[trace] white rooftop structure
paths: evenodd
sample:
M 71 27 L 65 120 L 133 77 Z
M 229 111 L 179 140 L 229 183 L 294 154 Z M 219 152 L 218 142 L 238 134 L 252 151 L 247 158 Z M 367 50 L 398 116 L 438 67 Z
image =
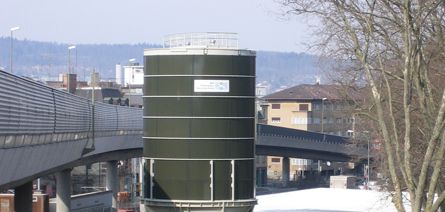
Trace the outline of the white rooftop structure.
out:
M 130 64 L 126 66 L 123 66 L 119 64 L 116 65 L 116 83 L 122 86 L 137 85 L 143 85 L 143 79 L 144 73 L 143 68 L 145 68 L 137 63 L 133 63 L 135 64 Z
M 196 32 L 194 33 L 186 33 L 174 34 L 168 35 L 164 37 L 164 48 L 189 47 L 211 48 L 234 49 L 238 49 L 238 33 L 218 32 Z
M 188 33 L 167 35 L 164 39 L 164 44 L 163 48 L 155 49 L 144 49 L 144 56 L 174 55 L 227 55 L 234 56 L 232 55 L 241 56 L 254 56 L 256 55 L 255 51 L 244 49 L 239 49 L 238 44 L 238 33 L 216 32 L 201 32 L 197 33 Z

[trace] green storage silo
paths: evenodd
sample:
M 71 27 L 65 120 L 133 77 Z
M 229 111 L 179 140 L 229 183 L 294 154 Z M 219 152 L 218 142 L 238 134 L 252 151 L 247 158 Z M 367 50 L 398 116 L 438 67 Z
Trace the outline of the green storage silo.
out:
M 194 33 L 168 36 L 164 43 L 167 48 L 144 50 L 144 148 L 143 152 L 145 172 L 144 177 L 144 196 L 143 201 L 148 211 L 252 211 L 255 204 L 254 172 L 255 108 L 255 51 L 238 49 L 236 34 L 226 33 Z

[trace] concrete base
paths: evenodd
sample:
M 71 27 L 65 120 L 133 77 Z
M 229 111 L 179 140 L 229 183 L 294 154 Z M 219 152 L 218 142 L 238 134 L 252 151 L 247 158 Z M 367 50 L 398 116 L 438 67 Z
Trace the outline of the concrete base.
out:
M 14 207 L 15 211 L 20 212 L 30 212 L 32 211 L 33 195 L 33 185 L 32 181 L 15 188 L 14 203 Z
M 184 202 L 169 202 L 159 201 L 145 200 L 141 201 L 145 204 L 145 211 L 148 212 L 253 212 L 254 207 L 257 203 L 256 200 L 239 201 L 227 202 Z
M 220 208 L 208 208 L 204 207 L 200 208 L 189 208 L 187 207 L 175 208 L 155 207 L 151 206 L 153 207 L 146 207 L 146 212 L 253 212 L 253 207 L 249 208 L 234 208 L 236 207 L 230 208 L 224 208 L 226 207 Z

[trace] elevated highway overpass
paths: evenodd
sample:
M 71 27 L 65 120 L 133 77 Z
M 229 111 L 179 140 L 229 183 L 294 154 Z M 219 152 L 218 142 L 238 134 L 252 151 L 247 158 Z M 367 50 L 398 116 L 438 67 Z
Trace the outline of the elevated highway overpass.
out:
M 0 149 L 0 170 L 2 170 L 0 177 L 0 190 L 15 187 L 39 177 L 77 166 L 99 162 L 128 159 L 142 156 L 142 134 L 131 134 L 129 135 L 120 135 L 101 137 L 95 138 L 93 149 L 89 149 L 85 152 L 89 139 L 84 139 L 36 145 L 30 145 L 12 148 L 4 148 Z M 257 132 L 256 155 L 262 155 L 301 158 L 317 160 L 325 160 L 343 162 L 359 157 L 364 157 L 366 153 L 366 149 L 357 147 L 356 145 L 350 143 L 346 138 L 309 132 L 259 124 L 257 127 Z
M 352 142 L 349 138 L 338 136 L 306 131 L 267 125 L 259 124 L 257 126 L 256 155 L 263 155 L 299 158 L 318 160 L 323 160 L 341 162 L 346 162 L 355 159 L 363 159 L 366 155 L 366 148 L 362 146 Z

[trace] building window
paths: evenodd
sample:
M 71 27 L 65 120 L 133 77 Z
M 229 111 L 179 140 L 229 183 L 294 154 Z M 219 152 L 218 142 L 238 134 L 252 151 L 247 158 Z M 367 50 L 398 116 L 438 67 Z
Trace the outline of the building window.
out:
M 291 121 L 292 124 L 297 125 L 304 125 L 308 124 L 308 119 L 306 118 L 297 117 L 293 117 Z
M 348 118 L 348 123 L 354 123 L 354 118 Z
M 299 104 L 299 111 L 308 111 L 309 109 L 309 105 L 307 104 Z
M 343 109 L 343 105 L 340 103 L 339 103 L 335 105 L 335 109 L 338 110 L 342 110 Z
M 292 158 L 290 162 L 291 162 L 291 165 L 300 165 L 300 166 L 304 165 L 308 165 L 308 161 L 309 160 L 305 159 Z
M 320 118 L 313 118 L 313 124 L 320 124 Z
M 319 104 L 313 104 L 312 107 L 313 105 L 313 110 L 316 111 L 322 110 L 321 109 L 321 105 Z
M 323 106 L 322 110 L 327 111 L 332 111 L 334 107 L 333 104 L 328 103 L 324 103 Z
M 272 117 L 271 122 L 274 123 L 281 123 L 281 118 L 279 117 Z
M 271 158 L 271 162 L 274 163 L 280 163 L 281 161 L 281 159 L 279 158 Z
M 280 109 L 281 107 L 281 105 L 279 104 L 272 104 L 272 107 L 270 108 L 275 109 Z

